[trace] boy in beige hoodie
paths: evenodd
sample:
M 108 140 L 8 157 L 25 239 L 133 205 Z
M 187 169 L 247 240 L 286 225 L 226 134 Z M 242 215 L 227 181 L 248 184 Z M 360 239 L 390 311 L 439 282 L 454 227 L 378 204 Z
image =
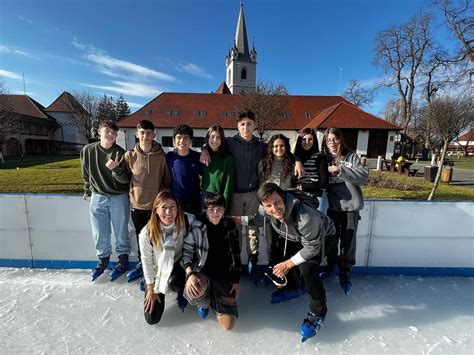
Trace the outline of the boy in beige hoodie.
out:
M 125 153 L 125 159 L 127 168 L 131 174 L 130 191 L 131 216 L 134 224 L 138 244 L 138 237 L 142 229 L 149 221 L 152 211 L 153 202 L 158 193 L 164 188 L 169 186 L 171 180 L 166 161 L 165 154 L 160 144 L 155 141 L 154 125 L 151 121 L 143 120 L 137 124 L 136 135 L 138 141 L 134 148 Z M 142 277 L 143 273 L 141 261 L 140 248 L 138 248 L 138 263 L 135 268 L 128 273 L 127 276 L 129 282 Z

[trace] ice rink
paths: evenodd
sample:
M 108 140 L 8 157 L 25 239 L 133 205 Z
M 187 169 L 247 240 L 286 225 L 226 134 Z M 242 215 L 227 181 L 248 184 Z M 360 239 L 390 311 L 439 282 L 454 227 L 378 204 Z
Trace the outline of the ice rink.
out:
M 161 323 L 151 327 L 145 322 L 142 312 L 143 293 L 138 290 L 138 282 L 126 283 L 125 276 L 112 283 L 108 281 L 108 272 L 95 283 L 91 283 L 88 270 L 56 270 L 0 268 L 0 353 L 5 354 L 116 354 L 120 353 L 153 354 L 287 354 L 321 353 L 326 354 L 472 354 L 474 350 L 474 278 L 464 277 L 353 276 L 353 291 L 347 297 L 340 288 L 336 278 L 325 280 L 329 312 L 320 334 L 302 345 L 299 334 L 299 327 L 307 311 L 307 296 L 277 305 L 270 304 L 269 300 L 273 287 L 253 286 L 245 276 L 242 280 L 242 290 L 239 306 L 240 317 L 233 332 L 225 332 L 219 327 L 212 312 L 206 320 L 201 320 L 194 308 L 188 306 L 183 314 L 177 307 L 174 294 L 169 295 Z

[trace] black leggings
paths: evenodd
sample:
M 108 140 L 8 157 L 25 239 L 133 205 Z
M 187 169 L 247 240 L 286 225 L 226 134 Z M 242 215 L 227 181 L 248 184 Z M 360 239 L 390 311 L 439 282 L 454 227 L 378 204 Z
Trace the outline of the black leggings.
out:
M 339 255 L 337 252 L 337 247 L 327 254 L 328 258 L 328 265 L 339 265 L 341 270 L 349 272 L 356 263 L 356 237 L 359 218 L 359 211 L 342 211 L 328 210 L 327 215 L 333 220 L 336 230 L 336 235 L 339 246 Z
M 141 256 L 139 244 L 139 235 L 142 229 L 143 229 L 150 219 L 152 211 L 151 210 L 147 210 L 131 209 L 131 216 L 135 229 L 135 230 L 137 241 L 138 251 L 137 249 L 138 260 L 141 261 Z
M 171 291 L 176 292 L 182 296 L 184 288 L 185 282 L 185 274 L 184 269 L 180 266 L 179 262 L 176 262 L 173 267 L 170 277 L 168 280 L 168 286 Z M 155 301 L 152 313 L 144 312 L 145 318 L 148 324 L 152 325 L 160 322 L 162 316 L 164 311 L 165 305 L 165 295 L 160 293 L 161 303 Z M 149 289 L 145 288 L 145 298 Z

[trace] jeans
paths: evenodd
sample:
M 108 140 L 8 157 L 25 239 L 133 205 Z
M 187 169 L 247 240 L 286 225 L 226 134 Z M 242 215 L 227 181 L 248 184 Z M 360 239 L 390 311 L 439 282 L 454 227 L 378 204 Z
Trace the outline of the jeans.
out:
M 329 206 L 329 204 L 326 192 L 323 192 L 321 197 L 317 197 L 319 205 L 318 210 L 320 212 L 324 214 L 327 214 L 327 210 Z
M 108 257 L 112 254 L 111 237 L 112 229 L 115 237 L 115 250 L 117 255 L 130 254 L 130 242 L 128 229 L 128 225 L 130 213 L 129 200 L 128 193 L 108 196 L 95 193 L 92 193 L 90 204 L 90 216 L 93 236 L 95 242 L 96 252 L 98 257 Z

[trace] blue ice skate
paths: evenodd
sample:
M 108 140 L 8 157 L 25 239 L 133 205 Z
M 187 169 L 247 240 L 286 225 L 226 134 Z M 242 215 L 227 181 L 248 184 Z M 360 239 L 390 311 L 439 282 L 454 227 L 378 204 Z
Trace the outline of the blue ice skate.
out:
M 325 265 L 327 266 L 324 266 L 319 274 L 320 279 L 323 280 L 330 277 L 332 275 L 330 274 L 334 272 L 334 266 L 329 265 Z
M 112 271 L 110 275 L 111 277 L 111 281 L 113 281 L 120 277 L 122 275 L 127 272 L 129 263 L 128 260 L 128 256 L 127 254 L 123 254 L 118 257 L 119 260 L 115 267 Z
M 99 276 L 103 274 L 103 273 L 106 269 L 109 263 L 110 258 L 108 257 L 101 257 L 103 258 L 99 258 L 99 262 L 95 268 L 91 273 L 92 281 L 95 281 Z
M 134 268 L 130 271 L 127 274 L 128 283 L 134 281 L 143 276 L 143 271 L 141 262 L 138 262 Z
M 184 297 L 182 293 L 178 293 L 177 300 L 177 304 L 179 309 L 180 308 L 183 313 L 185 309 L 188 304 L 188 302 Z
M 311 312 L 308 312 L 306 319 L 304 319 L 303 323 L 300 328 L 300 334 L 302 337 L 302 342 L 304 342 L 310 338 L 316 336 L 319 332 L 323 324 L 325 317 L 322 317 L 318 316 Z
M 251 279 L 251 282 L 256 286 L 258 285 L 261 280 L 261 276 L 259 271 L 258 264 L 257 265 L 258 260 L 256 255 L 250 255 L 248 261 L 248 272 Z
M 271 303 L 274 304 L 288 301 L 299 297 L 303 294 L 301 289 L 293 290 L 280 289 L 272 293 L 271 298 Z
M 140 290 L 140 291 L 145 292 L 146 286 L 145 281 L 143 278 L 140 282 L 139 286 Z
M 347 272 L 340 272 L 339 277 L 340 281 L 340 285 L 346 295 L 351 291 L 352 285 L 349 275 Z
M 206 308 L 197 307 L 197 310 L 199 315 L 203 320 L 208 316 L 209 310 L 210 309 Z

